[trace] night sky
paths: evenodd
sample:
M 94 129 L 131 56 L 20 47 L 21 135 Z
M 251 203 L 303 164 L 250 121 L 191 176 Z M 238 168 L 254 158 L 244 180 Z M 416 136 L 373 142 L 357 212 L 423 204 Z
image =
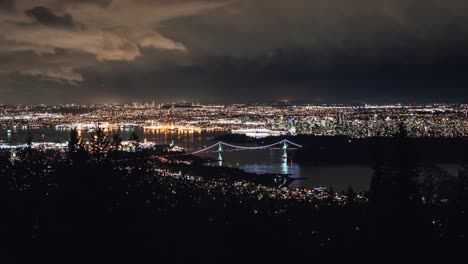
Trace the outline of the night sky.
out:
M 203 103 L 227 103 L 269 101 L 289 99 L 313 103 L 387 103 L 468 102 L 468 0 L 202 0 L 0 0 L 0 104 L 104 103 L 142 101 L 193 101 Z

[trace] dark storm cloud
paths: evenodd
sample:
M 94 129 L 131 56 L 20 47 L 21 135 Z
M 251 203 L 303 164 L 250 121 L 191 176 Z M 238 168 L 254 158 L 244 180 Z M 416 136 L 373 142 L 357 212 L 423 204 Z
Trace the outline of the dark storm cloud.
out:
M 109 6 L 112 2 L 112 0 L 68 0 L 69 3 L 87 4 L 92 4 L 97 5 L 103 7 Z M 65 0 L 64 2 L 66 2 Z
M 191 42 L 199 52 L 223 55 L 244 55 L 263 53 L 280 48 L 305 48 L 322 55 L 324 59 L 337 60 L 341 55 L 360 52 L 364 56 L 378 58 L 395 50 L 407 50 L 420 53 L 424 51 L 436 53 L 443 52 L 433 49 L 438 46 L 463 45 L 466 41 L 466 35 L 468 31 L 467 2 L 452 0 L 439 1 L 431 0 L 404 0 L 383 0 L 379 1 L 361 0 L 350 1 L 340 0 L 329 1 L 321 0 L 312 1 L 300 0 L 258 0 L 254 1 L 238 1 L 228 6 L 224 12 L 212 12 L 202 17 L 190 17 L 173 21 L 168 28 L 167 34 L 179 38 L 185 42 Z
M 355 57 L 346 57 L 341 65 L 336 64 L 332 67 L 320 67 L 314 64 L 314 54 L 306 51 L 290 51 L 278 50 L 273 54 L 251 58 L 227 57 L 211 57 L 190 65 L 165 64 L 154 68 L 136 66 L 133 72 L 122 66 L 113 67 L 114 73 L 107 70 L 98 74 L 94 70 L 84 73 L 87 83 L 97 87 L 99 82 L 105 83 L 107 87 L 99 87 L 104 94 L 135 100 L 143 98 L 152 98 L 158 100 L 181 100 L 213 102 L 252 102 L 258 100 L 267 101 L 279 99 L 294 99 L 317 103 L 332 102 L 346 103 L 353 102 L 423 102 L 465 99 L 464 89 L 468 83 L 465 72 L 468 68 L 459 64 L 467 59 L 458 57 L 447 58 L 435 65 L 413 63 L 405 65 L 395 62 L 381 62 L 377 64 Z M 134 78 L 137 71 L 139 78 Z M 114 89 L 117 85 L 120 89 Z
M 74 22 L 71 15 L 69 14 L 65 14 L 62 16 L 55 15 L 51 10 L 45 7 L 41 6 L 37 6 L 32 9 L 28 10 L 25 11 L 25 14 L 33 18 L 43 25 L 51 26 L 62 27 L 73 29 L 77 26 Z
M 468 2 L 451 0 L 445 1 L 379 1 L 361 0 L 351 1 L 259 0 L 255 1 L 238 1 L 225 8 L 225 12 L 211 12 L 202 17 L 189 17 L 172 21 L 163 32 L 186 43 L 198 60 L 195 66 L 209 78 L 215 87 L 230 86 L 244 101 L 249 95 L 253 98 L 288 97 L 313 99 L 326 98 L 330 101 L 365 100 L 378 98 L 382 101 L 421 101 L 432 97 L 438 100 L 467 100 L 466 86 L 468 81 L 463 73 L 467 71 L 468 19 L 466 15 Z M 215 94 L 217 89 L 212 89 L 205 94 Z M 230 98 L 236 97 L 230 92 Z
M 15 1 L 13 0 L 0 0 L 0 10 L 12 11 L 11 10 L 13 9 Z
M 196 0 L 124 0 L 104 1 L 76 0 L 21 0 L 0 6 L 0 42 L 0 54 L 5 60 L 0 61 L 0 71 L 5 79 L 13 73 L 16 80 L 23 79 L 17 89 L 28 89 L 26 84 L 35 78 L 61 81 L 63 90 L 71 92 L 69 98 L 84 101 L 158 99 L 214 100 L 231 101 L 268 100 L 284 98 L 334 102 L 364 101 L 369 100 L 391 101 L 468 100 L 465 90 L 468 80 L 464 75 L 468 68 L 468 15 L 468 2 L 456 0 L 313 0 L 228 0 L 224 1 Z M 29 16 L 23 12 L 40 7 L 47 8 Z M 76 24 L 83 24 L 83 30 L 76 30 Z M 82 91 L 92 91 L 92 98 Z M 50 82 L 40 81 L 42 87 Z

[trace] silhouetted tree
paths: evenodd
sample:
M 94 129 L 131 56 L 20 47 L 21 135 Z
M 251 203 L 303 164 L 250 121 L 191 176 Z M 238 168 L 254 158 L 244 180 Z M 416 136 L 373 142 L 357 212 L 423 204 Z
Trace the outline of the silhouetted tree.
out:
M 121 152 L 122 146 L 122 141 L 123 141 L 120 135 L 121 134 L 115 133 L 112 135 L 111 148 L 111 157 L 116 160 L 117 159 L 121 157 L 123 153 Z
M 132 141 L 133 146 L 135 151 L 139 149 L 139 144 L 140 142 L 139 137 L 135 132 L 131 132 L 133 133 L 131 134 L 129 140 Z
M 119 150 L 120 150 L 122 144 L 122 140 L 121 136 L 117 133 L 114 133 L 112 137 L 112 143 L 113 149 L 118 151 Z
M 394 137 L 393 151 L 390 157 L 385 160 L 378 161 L 374 168 L 374 172 L 371 181 L 370 190 L 372 202 L 380 204 L 383 206 L 391 206 L 394 208 L 402 208 L 407 206 L 419 204 L 421 200 L 419 193 L 417 180 L 419 176 L 419 170 L 415 158 L 408 145 L 407 131 L 404 125 L 400 124 L 399 130 Z
M 32 147 L 33 143 L 33 136 L 31 132 L 28 132 L 27 137 L 26 136 L 25 142 L 28 148 L 30 149 Z
M 330 205 L 333 204 L 335 195 L 336 194 L 334 188 L 331 186 L 330 186 L 327 188 L 328 198 L 327 200 Z
M 105 133 L 103 128 L 97 127 L 95 131 L 90 133 L 90 145 L 91 151 L 93 155 L 94 156 L 99 159 L 108 151 L 110 140 L 106 134 Z
M 73 165 L 80 166 L 87 162 L 89 157 L 89 154 L 85 147 L 85 146 L 82 141 L 81 137 L 80 137 L 76 128 L 75 128 L 70 131 L 70 138 L 68 142 L 68 151 L 69 157 L 72 162 Z
M 76 128 L 72 128 L 70 132 L 70 138 L 68 142 L 68 149 L 70 153 L 72 153 L 76 152 L 77 149 L 81 143 L 81 139 L 78 134 L 78 132 Z
M 34 159 L 35 153 L 32 148 L 33 144 L 33 137 L 32 133 L 28 131 L 27 138 L 26 136 L 25 143 L 27 147 L 24 150 L 24 160 L 31 164 Z
M 399 127 L 398 131 L 395 136 L 396 138 L 402 140 L 400 139 L 404 139 L 406 140 L 408 136 L 408 132 L 406 126 L 405 127 L 404 123 L 399 123 Z
M 375 229 L 372 233 L 374 239 L 378 239 L 393 244 L 400 240 L 401 236 L 405 235 L 407 239 L 401 243 L 410 243 L 424 234 L 428 233 L 427 229 L 424 231 L 425 226 L 421 225 L 423 214 L 420 213 L 421 206 L 421 198 L 418 184 L 419 170 L 415 157 L 411 152 L 405 127 L 401 124 L 399 130 L 388 147 L 391 151 L 389 157 L 378 157 L 378 160 L 374 167 L 374 172 L 371 180 L 369 196 L 372 219 L 374 219 L 372 224 Z
M 346 192 L 345 193 L 346 197 L 347 196 L 348 201 L 350 204 L 354 204 L 356 197 L 357 196 L 355 192 L 352 187 L 353 186 L 349 186 Z
M 135 141 L 139 142 L 139 137 L 135 132 L 131 132 L 133 133 L 131 134 L 129 140 L 131 141 Z

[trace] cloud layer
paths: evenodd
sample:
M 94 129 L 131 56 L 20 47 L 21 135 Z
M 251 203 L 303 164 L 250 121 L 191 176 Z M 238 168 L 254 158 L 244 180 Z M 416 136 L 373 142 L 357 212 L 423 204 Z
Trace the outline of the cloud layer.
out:
M 289 98 L 325 102 L 377 101 L 381 102 L 446 100 L 467 102 L 468 66 L 468 2 L 464 0 L 201 0 L 0 0 L 0 102 L 24 102 L 24 95 L 40 89 L 42 95 L 33 98 L 31 102 L 90 102 L 144 100 L 188 100 L 238 102 Z
M 184 44 L 164 36 L 157 31 L 158 25 L 165 21 L 185 16 L 193 15 L 209 9 L 218 7 L 223 3 L 210 1 L 168 1 L 164 0 L 148 1 L 115 0 L 111 1 L 45 0 L 19 0 L 15 1 L 2 1 L 0 12 L 0 56 L 9 57 L 7 61 L 0 62 L 0 71 L 4 73 L 14 72 L 70 82 L 80 82 L 84 78 L 75 70 L 81 67 L 94 64 L 98 61 L 133 61 L 142 54 L 142 49 L 159 49 L 186 52 L 187 48 Z M 95 57 L 84 56 L 90 61 L 64 59 L 57 63 L 57 56 L 79 57 L 90 54 Z M 29 55 L 28 60 L 24 58 Z

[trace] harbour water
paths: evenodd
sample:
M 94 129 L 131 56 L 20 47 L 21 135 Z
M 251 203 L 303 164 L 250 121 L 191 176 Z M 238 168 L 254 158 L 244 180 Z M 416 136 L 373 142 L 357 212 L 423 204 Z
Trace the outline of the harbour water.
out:
M 282 159 L 282 149 L 268 149 L 266 150 L 249 150 L 241 151 L 223 152 L 223 166 L 237 167 L 249 172 L 262 173 L 276 173 L 287 174 L 296 179 L 289 187 L 295 188 L 308 187 L 308 188 L 321 187 L 332 187 L 338 191 L 345 190 L 350 187 L 357 191 L 364 191 L 368 189 L 369 184 L 372 173 L 372 168 L 368 165 L 359 164 L 337 165 L 306 165 L 297 163 L 291 160 L 285 163 Z M 223 132 L 180 133 L 176 132 L 159 132 L 151 130 L 145 130 L 141 128 L 130 128 L 114 131 L 119 133 L 124 140 L 129 139 L 130 135 L 134 132 L 138 135 L 141 141 L 147 140 L 159 144 L 168 144 L 174 141 L 175 145 L 185 148 L 188 153 L 190 153 L 208 146 L 212 145 L 217 142 L 214 138 Z M 33 140 L 36 142 L 44 141 L 61 143 L 66 142 L 69 137 L 69 130 L 59 130 L 52 128 L 50 129 L 14 130 L 10 131 L 4 130 L 0 130 L 0 142 L 24 143 L 29 133 L 33 136 Z M 455 175 L 457 170 L 457 165 L 443 165 L 444 169 Z M 209 153 L 201 155 L 208 157 L 217 158 L 217 153 Z M 84 131 L 80 133 L 83 138 L 88 137 L 89 133 Z

